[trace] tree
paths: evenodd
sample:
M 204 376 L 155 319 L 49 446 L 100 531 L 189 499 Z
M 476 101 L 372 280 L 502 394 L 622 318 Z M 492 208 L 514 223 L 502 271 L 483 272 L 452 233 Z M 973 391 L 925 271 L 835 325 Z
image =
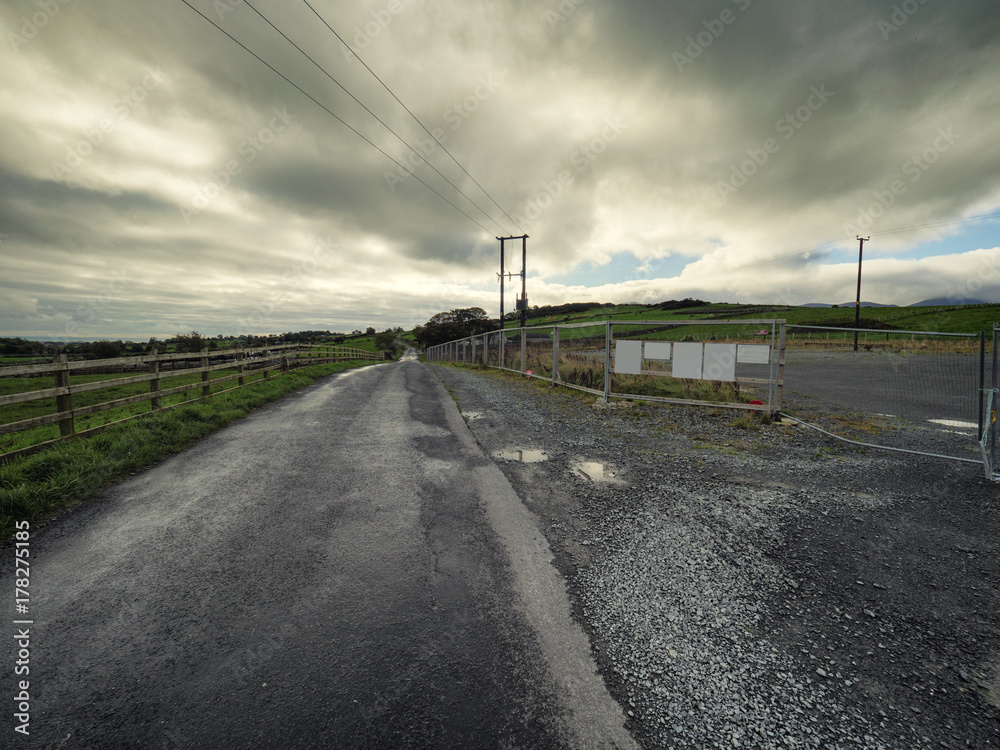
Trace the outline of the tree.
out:
M 500 329 L 498 321 L 489 319 L 485 310 L 478 307 L 457 309 L 436 314 L 423 326 L 419 326 L 414 329 L 414 335 L 420 345 L 424 348 L 446 342 Z
M 206 346 L 206 342 L 202 335 L 196 331 L 192 330 L 189 334 L 178 334 L 174 337 L 175 351 L 182 353 L 189 353 L 200 352 Z
M 376 329 L 373 327 L 368 327 L 365 332 L 365 335 L 372 336 L 376 334 Z
M 385 353 L 391 358 L 395 357 L 402 347 L 397 341 L 397 334 L 390 328 L 385 331 L 377 334 L 374 339 L 374 343 L 379 350 Z
M 122 341 L 99 340 L 92 343 L 91 348 L 91 353 L 98 359 L 110 359 L 119 357 L 122 351 Z

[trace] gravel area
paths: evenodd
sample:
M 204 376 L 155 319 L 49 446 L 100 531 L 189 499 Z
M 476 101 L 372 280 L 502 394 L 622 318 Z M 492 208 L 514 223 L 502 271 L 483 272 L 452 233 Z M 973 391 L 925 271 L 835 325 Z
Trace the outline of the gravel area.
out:
M 594 407 L 595 397 L 496 371 L 431 365 L 455 398 L 478 442 L 496 461 L 526 505 L 535 513 L 571 590 L 576 616 L 587 631 L 606 683 L 629 715 L 630 729 L 644 748 L 1000 748 L 1000 487 L 985 480 L 976 465 L 857 448 L 794 425 L 747 423 L 741 411 L 657 405 Z M 967 437 L 899 424 L 891 437 L 913 448 L 939 450 L 942 440 L 972 441 Z

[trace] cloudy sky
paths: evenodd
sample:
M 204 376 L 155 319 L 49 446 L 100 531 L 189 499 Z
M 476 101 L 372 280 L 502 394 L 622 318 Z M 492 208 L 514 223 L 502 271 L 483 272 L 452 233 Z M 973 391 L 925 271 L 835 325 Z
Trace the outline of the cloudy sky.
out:
M 418 325 L 440 310 L 477 305 L 498 313 L 498 236 L 528 234 L 529 302 L 546 305 L 570 301 L 652 302 L 681 297 L 783 304 L 853 300 L 859 234 L 872 237 L 866 248 L 864 299 L 902 305 L 937 296 L 1000 299 L 1000 19 L 994 0 L 814 1 L 462 0 L 251 0 L 189 0 L 200 14 L 180 0 L 0 0 L 0 335 L 143 339 L 196 329 L 209 335 Z M 281 73 L 269 69 L 211 23 L 219 26 Z

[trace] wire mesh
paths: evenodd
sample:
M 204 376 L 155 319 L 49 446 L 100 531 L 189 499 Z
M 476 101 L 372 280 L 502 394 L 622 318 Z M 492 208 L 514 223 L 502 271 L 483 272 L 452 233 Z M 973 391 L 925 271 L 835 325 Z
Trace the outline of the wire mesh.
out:
M 976 446 L 973 438 L 978 437 L 984 407 L 981 388 L 985 347 L 981 334 L 953 334 L 929 332 L 840 329 L 788 326 L 785 357 L 785 398 L 788 410 L 807 415 L 835 434 L 851 438 L 865 436 L 866 442 L 891 447 L 903 446 L 914 433 L 901 433 L 899 426 L 918 427 L 928 431 L 923 442 L 965 456 Z
M 612 394 L 741 405 L 754 403 L 767 406 L 775 399 L 776 325 L 773 321 L 753 321 L 746 323 L 695 323 L 677 322 L 665 325 L 655 322 L 615 323 L 612 327 Z
M 557 380 L 567 385 L 603 394 L 605 388 L 606 368 L 606 324 L 602 323 L 598 325 L 572 326 L 558 326 L 558 367 Z M 552 347 L 547 351 L 551 358 Z

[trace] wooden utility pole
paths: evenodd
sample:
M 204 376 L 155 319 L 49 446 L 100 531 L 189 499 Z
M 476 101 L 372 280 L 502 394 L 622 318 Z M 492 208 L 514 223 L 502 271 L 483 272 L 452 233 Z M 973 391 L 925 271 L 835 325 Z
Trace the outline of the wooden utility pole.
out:
M 521 327 L 525 327 L 527 302 L 526 293 L 526 242 L 528 235 L 500 237 L 495 238 L 500 241 L 500 272 L 498 276 L 501 285 L 500 296 L 500 324 L 502 332 L 504 324 L 504 287 L 506 279 L 518 276 L 522 277 L 522 291 L 521 296 L 517 301 L 516 309 L 521 310 Z M 520 273 L 508 273 L 505 269 L 505 241 L 522 240 L 522 269 Z
M 858 330 L 860 323 L 861 286 L 863 246 L 865 241 L 870 241 L 870 237 L 863 238 L 858 235 L 859 245 L 859 262 L 857 288 L 856 303 L 855 328 L 854 339 L 854 351 L 858 351 Z

